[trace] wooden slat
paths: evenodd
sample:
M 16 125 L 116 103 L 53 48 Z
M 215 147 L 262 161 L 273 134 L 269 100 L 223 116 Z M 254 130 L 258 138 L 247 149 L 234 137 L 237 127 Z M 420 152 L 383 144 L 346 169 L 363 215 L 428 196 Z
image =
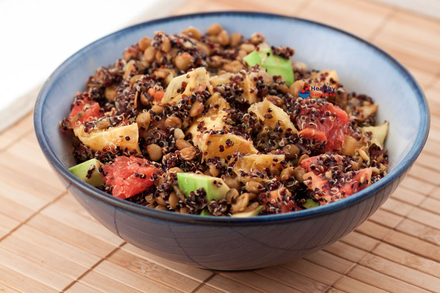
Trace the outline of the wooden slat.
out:
M 408 216 L 408 218 L 434 228 L 439 229 L 440 229 L 440 215 L 427 211 L 417 208 L 415 208 Z
M 348 277 L 343 277 L 338 283 L 333 286 L 337 288 L 347 292 L 366 293 L 386 293 L 387 291 L 378 288 L 359 281 L 355 279 Z
M 174 271 L 200 282 L 204 281 L 214 274 L 208 270 L 201 269 L 191 266 L 179 263 L 174 262 L 161 258 L 150 253 L 144 251 L 130 244 L 127 244 L 122 247 L 122 249 L 135 255 L 138 257 L 160 265 L 166 268 Z
M 296 273 L 317 281 L 323 283 L 327 285 L 333 285 L 336 281 L 342 277 L 342 274 L 338 273 L 334 271 L 315 264 L 306 260 L 299 260 L 294 262 L 283 265 L 283 267 L 287 268 L 292 271 Z
M 0 264 L 0 282 L 14 289 L 24 292 L 46 293 L 55 292 L 59 292 L 59 291 L 51 287 L 26 276 Z
M 133 287 L 134 289 L 142 291 L 148 288 L 149 292 L 156 292 L 160 293 L 165 292 L 177 292 L 181 291 L 161 284 L 155 281 L 148 278 L 143 278 L 138 274 L 129 270 L 129 269 L 119 266 L 111 262 L 105 260 L 93 269 L 95 271 L 113 279 L 128 286 Z
M 427 242 L 419 239 L 415 237 L 396 231 L 391 233 L 384 241 L 395 246 L 399 247 L 412 253 L 416 255 L 420 255 L 429 259 L 435 260 L 436 261 L 440 261 L 440 251 L 438 248 L 439 246 Z
M 305 18 L 310 19 L 330 25 L 350 32 L 365 38 L 371 37 L 375 31 L 379 29 L 385 19 L 389 17 L 395 13 L 395 9 L 372 2 L 363 1 L 327 0 L 316 0 L 311 2 L 308 6 L 299 12 L 299 16 Z M 350 23 L 349 27 L 346 23 Z
M 43 249 L 47 250 L 51 252 L 67 259 L 85 267 L 89 268 L 98 262 L 100 258 L 91 253 L 74 246 L 68 243 L 39 231 L 29 226 L 26 225 L 22 226 L 11 234 L 23 240 L 28 240 L 32 241 L 33 245 L 36 245 Z
M 439 22 L 426 18 L 422 18 L 413 13 L 403 11 L 399 11 L 382 29 L 374 40 L 374 42 L 391 53 L 406 65 L 409 65 L 415 68 L 436 74 L 440 73 L 440 56 L 437 54 L 440 50 L 440 27 Z
M 0 242 L 0 247 L 22 257 L 30 260 L 42 266 L 50 269 L 72 279 L 76 279 L 88 270 L 85 267 L 68 260 L 62 257 L 52 253 L 37 246 L 32 243 L 13 236 L 12 235 Z
M 355 263 L 361 260 L 367 253 L 365 251 L 351 245 L 345 243 L 341 241 L 339 241 L 324 249 L 324 251 L 328 252 Z
M 218 293 L 225 292 L 220 290 L 214 288 L 214 287 L 208 285 L 204 285 L 202 286 L 194 292 L 201 293 Z
M 419 271 L 396 263 L 377 256 L 369 255 L 360 262 L 360 263 L 365 266 L 370 268 L 380 273 L 381 276 L 386 275 L 393 277 L 397 279 L 401 279 L 408 283 L 412 284 L 418 287 L 428 290 L 434 291 L 440 288 L 440 279 Z M 408 288 L 409 287 L 411 292 L 422 292 L 422 290 L 416 290 L 416 287 L 409 286 L 402 281 L 398 282 L 403 284 L 401 290 L 393 290 L 396 291 L 402 291 L 405 286 Z M 370 280 L 377 280 L 378 277 L 374 277 Z M 353 271 L 349 274 L 353 276 Z
M 76 283 L 66 290 L 66 292 L 73 293 L 93 293 L 102 292 L 104 291 L 100 291 L 87 286 L 81 283 Z
M 108 242 L 109 243 L 118 246 L 123 243 L 123 240 L 105 228 L 100 224 L 75 213 L 66 210 L 60 207 L 55 203 L 43 210 L 41 214 L 57 220 L 67 225 L 75 228 Z
M 256 273 L 267 277 L 282 283 L 298 290 L 305 292 L 321 292 L 327 288 L 327 286 L 320 282 L 309 279 L 297 274 L 293 274 L 290 270 L 280 267 L 280 266 L 257 270 Z
M 386 275 L 378 272 L 372 269 L 367 268 L 362 266 L 356 266 L 348 275 L 353 278 L 371 285 L 390 292 L 407 292 L 422 293 L 426 293 L 427 291 L 407 283 L 398 279 L 393 278 Z
M 38 214 L 27 223 L 28 225 L 37 229 L 47 234 L 55 237 L 65 242 L 81 248 L 94 254 L 100 257 L 105 257 L 118 246 L 109 243 L 98 238 L 91 234 L 86 233 L 74 227 L 69 226 L 56 220 L 41 214 Z
M 12 144 L 19 139 L 24 135 L 27 133 L 32 131 L 33 127 L 33 122 L 32 124 L 33 119 L 32 114 L 28 114 L 28 115 L 6 130 L 2 132 L 0 132 L 0 151 L 4 149 Z
M 374 213 L 370 218 L 370 220 L 384 226 L 391 228 L 395 228 L 403 219 L 403 217 L 387 211 L 383 209 L 380 209 Z
M 403 187 L 398 187 L 395 192 L 391 195 L 391 197 L 412 205 L 416 206 L 420 204 L 426 197 L 426 196 L 417 192 L 408 189 Z
M 216 275 L 208 281 L 207 284 L 218 290 L 225 292 L 241 292 L 246 293 L 263 292 L 263 290 L 256 290 L 241 283 L 230 279 L 220 275 Z
M 410 235 L 422 240 L 438 245 L 440 245 L 440 230 L 435 229 L 420 223 L 414 221 L 409 219 L 405 219 L 396 229 L 399 231 L 403 232 Z
M 311 262 L 328 269 L 332 270 L 341 274 L 344 274 L 350 270 L 353 265 L 353 262 L 344 259 L 340 257 L 325 251 L 319 251 L 305 258 L 305 259 Z M 333 250 L 334 253 L 337 250 Z M 345 246 L 346 244 L 341 243 Z M 337 242 L 340 243 L 342 242 Z
M 369 220 L 365 222 L 362 225 L 357 228 L 356 227 L 356 231 L 379 240 L 383 239 L 385 236 L 389 234 L 390 230 L 389 228 L 379 225 Z
M 378 244 L 378 240 L 372 238 L 362 234 L 354 231 L 348 235 L 341 239 L 341 241 L 348 244 L 366 251 L 370 251 Z
M 198 282 L 192 279 L 180 274 L 161 266 L 153 262 L 138 258 L 132 254 L 122 250 L 118 250 L 118 251 L 111 255 L 107 260 L 122 267 L 128 268 L 130 270 L 142 276 L 147 277 L 159 283 L 166 284 L 178 290 L 186 292 L 190 292 L 199 286 L 201 282 Z
M 138 292 L 138 290 L 129 286 L 119 282 L 102 274 L 98 273 L 94 271 L 90 271 L 84 276 L 80 280 L 80 284 L 85 284 L 90 287 L 99 290 L 103 292 L 113 292 L 118 293 L 116 292 L 133 293 Z
M 430 196 L 439 200 L 440 200 L 440 188 L 436 188 L 431 194 Z
M 434 190 L 435 186 L 435 183 L 434 185 L 427 182 L 424 182 L 414 177 L 408 176 L 401 182 L 401 187 L 414 191 L 420 194 L 428 195 L 429 194 Z
M 0 249 L 0 262 L 6 267 L 17 272 L 42 283 L 52 287 L 53 289 L 61 290 L 71 283 L 72 279 L 62 275 L 56 272 L 41 266 L 35 263 L 1 248 Z
M 426 273 L 435 277 L 440 278 L 440 263 L 418 256 L 406 251 L 385 243 L 380 243 L 373 253 L 380 256 L 384 258 L 403 265 Z
M 256 290 L 261 290 L 265 292 L 275 292 L 273 293 L 280 292 L 302 292 L 300 291 L 269 278 L 259 275 L 254 272 L 249 271 L 247 272 L 237 272 L 221 273 L 221 275 L 253 288 Z

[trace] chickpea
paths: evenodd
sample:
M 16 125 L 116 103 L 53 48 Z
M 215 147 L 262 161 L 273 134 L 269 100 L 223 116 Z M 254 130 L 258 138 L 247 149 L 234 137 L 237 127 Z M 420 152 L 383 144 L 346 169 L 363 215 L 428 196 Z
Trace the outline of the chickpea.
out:
M 306 170 L 300 167 L 298 167 L 294 169 L 293 172 L 294 177 L 301 183 L 305 182 L 304 181 L 303 177 L 306 172 L 304 171 Z
M 192 147 L 192 144 L 189 142 L 183 139 L 177 139 L 176 142 L 176 146 L 179 150 L 183 150 L 183 149 L 188 147 Z
M 116 83 L 105 88 L 105 90 L 104 94 L 106 99 L 112 101 L 114 101 L 115 98 L 117 93 L 116 94 L 116 90 L 118 86 L 117 87 Z
M 142 105 L 146 106 L 150 105 L 150 101 L 145 94 L 146 93 L 141 93 L 140 97 L 140 101 L 142 104 Z
M 230 42 L 230 37 L 227 31 L 226 30 L 222 30 L 218 36 L 217 39 L 218 43 L 223 46 L 227 46 Z
M 280 177 L 281 181 L 286 181 L 293 177 L 294 175 L 294 169 L 293 167 L 289 167 L 285 169 L 281 172 L 281 173 Z
M 303 154 L 299 159 L 298 164 L 299 164 L 305 159 L 309 158 L 310 157 L 306 154 Z
M 149 156 L 152 161 L 159 161 L 162 157 L 162 150 L 160 146 L 156 144 L 151 144 L 147 146 L 147 151 Z
M 236 178 L 228 177 L 223 178 L 223 180 L 229 188 L 234 188 L 240 190 L 241 188 L 241 182 Z
M 173 167 L 168 170 L 170 174 L 171 173 L 183 173 L 183 170 L 181 168 L 177 167 Z
M 106 120 L 100 120 L 96 123 L 96 127 L 99 129 L 105 129 L 109 127 L 110 125 L 110 121 L 109 123 L 108 119 L 104 119 Z
M 130 60 L 125 66 L 124 69 L 124 73 L 123 77 L 124 79 L 128 79 L 131 75 L 132 73 L 136 72 L 135 62 L 134 60 Z
M 221 57 L 217 55 L 216 55 L 214 56 L 213 56 L 207 59 L 207 62 L 210 67 L 217 68 L 221 66 L 222 64 L 222 57 Z
M 293 69 L 296 70 L 301 71 L 303 72 L 307 70 L 307 65 L 305 63 L 301 62 L 295 62 L 293 65 Z
M 249 199 L 250 201 L 255 200 L 257 199 L 258 195 L 254 193 L 248 193 L 249 195 Z
M 231 188 L 226 194 L 226 199 L 228 204 L 230 204 L 236 201 L 236 200 L 239 196 L 239 193 L 237 189 L 233 188 Z
M 163 112 L 166 109 L 162 106 L 158 105 L 154 105 L 151 109 L 154 113 L 158 114 Z
M 182 31 L 182 34 L 184 34 L 197 40 L 201 38 L 202 37 L 202 33 L 196 28 L 191 26 L 186 29 Z
M 136 119 L 136 123 L 138 124 L 139 128 L 148 129 L 149 126 L 151 121 L 151 117 L 149 112 L 143 112 L 139 114 Z
M 246 181 L 245 187 L 246 191 L 258 194 L 264 190 L 263 186 L 259 183 L 255 181 L 248 181 L 247 183 Z
M 165 35 L 163 35 L 162 38 L 162 47 L 161 47 L 164 52 L 166 53 L 170 52 L 171 48 L 171 43 L 169 38 Z
M 144 51 L 150 46 L 152 41 L 151 38 L 147 37 L 143 37 L 140 41 L 139 39 L 138 46 L 141 51 Z
M 237 47 L 240 43 L 242 39 L 243 36 L 241 34 L 237 33 L 233 33 L 231 36 L 230 42 L 230 46 L 233 47 Z
M 197 151 L 195 148 L 196 147 L 190 146 L 192 147 L 187 147 L 181 150 L 180 153 L 181 158 L 186 161 L 190 161 L 194 159 L 196 155 Z
M 214 164 L 209 164 L 209 170 L 210 174 L 214 177 L 217 177 L 219 175 L 220 171 Z
M 164 53 L 161 51 L 157 51 L 155 57 L 158 63 L 161 63 L 159 64 L 163 63 L 164 59 Z
M 231 205 L 231 211 L 232 213 L 236 213 L 244 211 L 245 209 L 249 204 L 249 194 L 247 193 L 243 193 L 242 195 L 237 198 L 236 202 Z
M 179 203 L 179 198 L 177 196 L 175 192 L 172 192 L 169 197 L 168 201 L 171 208 L 175 210 L 177 207 L 178 201 Z
M 229 72 L 236 73 L 244 68 L 241 62 L 237 60 L 235 60 L 228 64 L 224 64 L 222 68 L 223 69 Z
M 246 56 L 249 54 L 244 50 L 240 49 L 238 52 L 238 56 L 239 58 L 237 59 L 242 58 L 239 60 L 241 60 Z
M 250 41 L 251 43 L 255 45 L 257 45 L 263 42 L 264 42 L 265 38 L 264 35 L 263 35 L 259 33 L 255 33 L 251 36 Z
M 246 53 L 250 53 L 254 51 L 255 50 L 255 46 L 252 44 L 242 44 L 240 47 L 240 49 L 246 51 Z
M 298 156 L 300 152 L 299 148 L 295 145 L 294 144 L 290 144 L 283 148 L 283 150 L 287 159 L 294 159 Z
M 134 75 L 134 76 L 130 78 L 130 83 L 132 86 L 135 82 L 136 84 L 136 81 L 144 76 L 145 75 L 141 75 L 137 74 L 139 75 Z
M 283 84 L 279 85 L 279 88 L 281 91 L 282 92 L 285 94 L 287 94 L 290 90 L 290 89 L 286 84 Z
M 145 196 L 145 200 L 150 204 L 156 203 L 155 202 L 155 198 L 151 195 L 147 195 L 149 196 Z
M 190 116 L 192 117 L 196 117 L 200 115 L 204 110 L 204 106 L 202 102 L 199 101 L 195 101 L 192 106 L 191 110 L 190 111 Z
M 299 97 L 299 92 L 303 89 L 305 82 L 302 80 L 297 80 L 291 85 L 290 89 L 290 93 L 295 97 Z
M 180 128 L 182 126 L 182 122 L 179 118 L 174 116 L 169 116 L 165 121 L 165 127 L 174 128 Z
M 181 139 L 183 139 L 185 136 L 184 132 L 179 128 L 176 128 L 174 131 L 174 137 L 176 140 Z
M 254 202 L 251 204 L 247 207 L 245 207 L 247 208 L 243 211 L 247 213 L 248 212 L 250 212 L 256 210 L 258 208 L 259 204 L 258 202 Z
M 284 101 L 280 98 L 277 96 L 268 95 L 267 97 L 266 95 L 266 99 L 271 102 L 275 105 L 279 107 L 282 107 L 284 105 Z
M 149 46 L 145 51 L 144 53 L 144 57 L 147 62 L 151 63 L 155 60 L 156 54 L 156 50 L 153 46 Z
M 192 57 L 189 53 L 185 52 L 181 54 L 176 56 L 175 60 L 175 64 L 178 69 L 184 71 L 186 71 L 190 66 L 192 62 Z
M 208 31 L 208 35 L 217 35 L 221 33 L 223 29 L 221 25 L 217 23 L 215 23 L 209 27 L 207 33 Z

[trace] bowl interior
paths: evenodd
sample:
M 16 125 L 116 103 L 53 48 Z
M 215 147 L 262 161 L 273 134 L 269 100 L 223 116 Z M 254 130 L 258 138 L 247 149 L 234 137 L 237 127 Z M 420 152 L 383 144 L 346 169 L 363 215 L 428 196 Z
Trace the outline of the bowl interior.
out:
M 391 175 L 399 168 L 403 170 L 409 166 L 421 150 L 426 139 L 429 123 L 426 103 L 420 88 L 408 72 L 398 63 L 381 50 L 360 39 L 336 29 L 305 20 L 263 14 L 247 13 L 229 13 L 200 14 L 168 18 L 149 22 L 125 29 L 103 38 L 86 47 L 71 57 L 58 68 L 47 81 L 41 92 L 35 111 L 36 132 L 46 156 L 53 156 L 63 165 L 69 167 L 75 164 L 69 139 L 60 132 L 58 124 L 69 112 L 69 107 L 72 102 L 76 92 L 85 90 L 85 83 L 88 77 L 93 74 L 98 67 L 112 64 L 119 58 L 126 47 L 137 42 L 143 36 L 153 36 L 154 31 L 161 30 L 167 33 L 178 33 L 190 25 L 205 31 L 210 24 L 217 22 L 230 32 L 238 32 L 248 37 L 255 32 L 263 33 L 269 43 L 275 45 L 287 45 L 295 49 L 294 61 L 302 61 L 312 69 L 333 69 L 337 71 L 340 80 L 347 90 L 370 95 L 379 105 L 378 122 L 389 121 L 390 125 L 386 146 L 389 150 Z

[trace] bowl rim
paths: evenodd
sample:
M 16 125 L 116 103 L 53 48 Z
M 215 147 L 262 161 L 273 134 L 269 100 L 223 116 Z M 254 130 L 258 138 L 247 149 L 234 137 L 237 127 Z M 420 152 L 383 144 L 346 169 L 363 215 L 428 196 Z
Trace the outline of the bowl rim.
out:
M 334 27 L 313 21 L 300 18 L 268 13 L 243 11 L 220 11 L 218 12 L 196 13 L 167 17 L 148 21 L 128 27 L 107 35 L 87 45 L 68 58 L 51 74 L 42 87 L 38 95 L 34 109 L 34 130 L 40 146 L 46 158 L 56 172 L 72 185 L 93 198 L 108 204 L 124 212 L 130 212 L 157 219 L 187 224 L 208 225 L 216 225 L 247 226 L 265 224 L 275 224 L 289 222 L 306 218 L 333 213 L 367 199 L 374 194 L 385 188 L 409 169 L 421 152 L 427 140 L 430 126 L 430 116 L 429 107 L 425 96 L 419 84 L 404 66 L 398 61 L 380 48 L 357 36 Z M 398 165 L 388 174 L 383 178 L 369 187 L 342 200 L 324 206 L 289 213 L 245 218 L 220 217 L 192 215 L 157 210 L 114 197 L 82 181 L 70 172 L 55 155 L 47 141 L 42 124 L 42 115 L 46 98 L 54 83 L 68 65 L 81 55 L 102 42 L 124 33 L 154 24 L 159 24 L 200 17 L 224 16 L 224 15 L 240 17 L 257 17 L 272 20 L 285 20 L 301 22 L 310 25 L 317 26 L 343 34 L 367 46 L 373 50 L 394 67 L 400 74 L 404 76 L 416 94 L 420 107 L 421 122 L 422 126 L 410 151 Z

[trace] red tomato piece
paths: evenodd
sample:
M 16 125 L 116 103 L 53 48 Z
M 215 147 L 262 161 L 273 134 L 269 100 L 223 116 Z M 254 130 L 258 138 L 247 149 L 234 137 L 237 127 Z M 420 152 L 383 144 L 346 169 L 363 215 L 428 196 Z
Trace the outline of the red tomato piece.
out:
M 165 91 L 161 90 L 155 90 L 154 88 L 150 88 L 148 91 L 149 94 L 153 97 L 155 101 L 160 102 L 164 96 L 165 95 Z
M 296 120 L 298 126 L 300 130 L 299 134 L 308 139 L 312 138 L 320 141 L 327 142 L 324 151 L 337 151 L 341 149 L 348 131 L 348 126 L 350 122 L 347 113 L 337 106 L 327 102 L 323 102 L 322 100 L 317 101 L 313 99 L 299 99 L 299 103 L 302 103 L 299 113 Z
M 159 172 L 158 168 L 152 166 L 150 162 L 143 158 L 120 156 L 115 159 L 113 163 L 104 165 L 102 166 L 104 183 L 112 188 L 112 196 L 124 199 L 129 198 L 146 190 L 152 186 L 154 182 L 153 175 Z
M 367 187 L 371 184 L 372 168 L 366 168 L 355 171 L 343 172 L 343 161 L 344 157 L 339 155 L 331 155 L 328 161 L 328 155 L 326 164 L 330 166 L 328 167 L 320 168 L 314 164 L 323 156 L 317 156 L 305 159 L 301 162 L 301 166 L 308 172 L 304 176 L 304 182 L 309 189 L 315 192 L 315 197 L 320 203 L 322 205 L 347 197 Z M 327 171 L 331 173 L 332 170 L 340 173 L 336 176 L 337 180 L 331 175 L 329 179 L 326 175 Z
M 80 100 L 78 99 L 76 100 L 69 116 L 69 121 L 72 125 L 72 127 L 76 127 L 80 125 L 90 121 L 101 116 L 100 111 L 100 107 L 98 103 L 94 101 L 87 98 Z
M 261 194 L 259 198 L 260 203 L 264 205 L 264 210 L 268 213 L 286 213 L 303 209 L 297 205 L 291 197 L 291 193 L 285 188 L 281 188 L 273 191 Z

